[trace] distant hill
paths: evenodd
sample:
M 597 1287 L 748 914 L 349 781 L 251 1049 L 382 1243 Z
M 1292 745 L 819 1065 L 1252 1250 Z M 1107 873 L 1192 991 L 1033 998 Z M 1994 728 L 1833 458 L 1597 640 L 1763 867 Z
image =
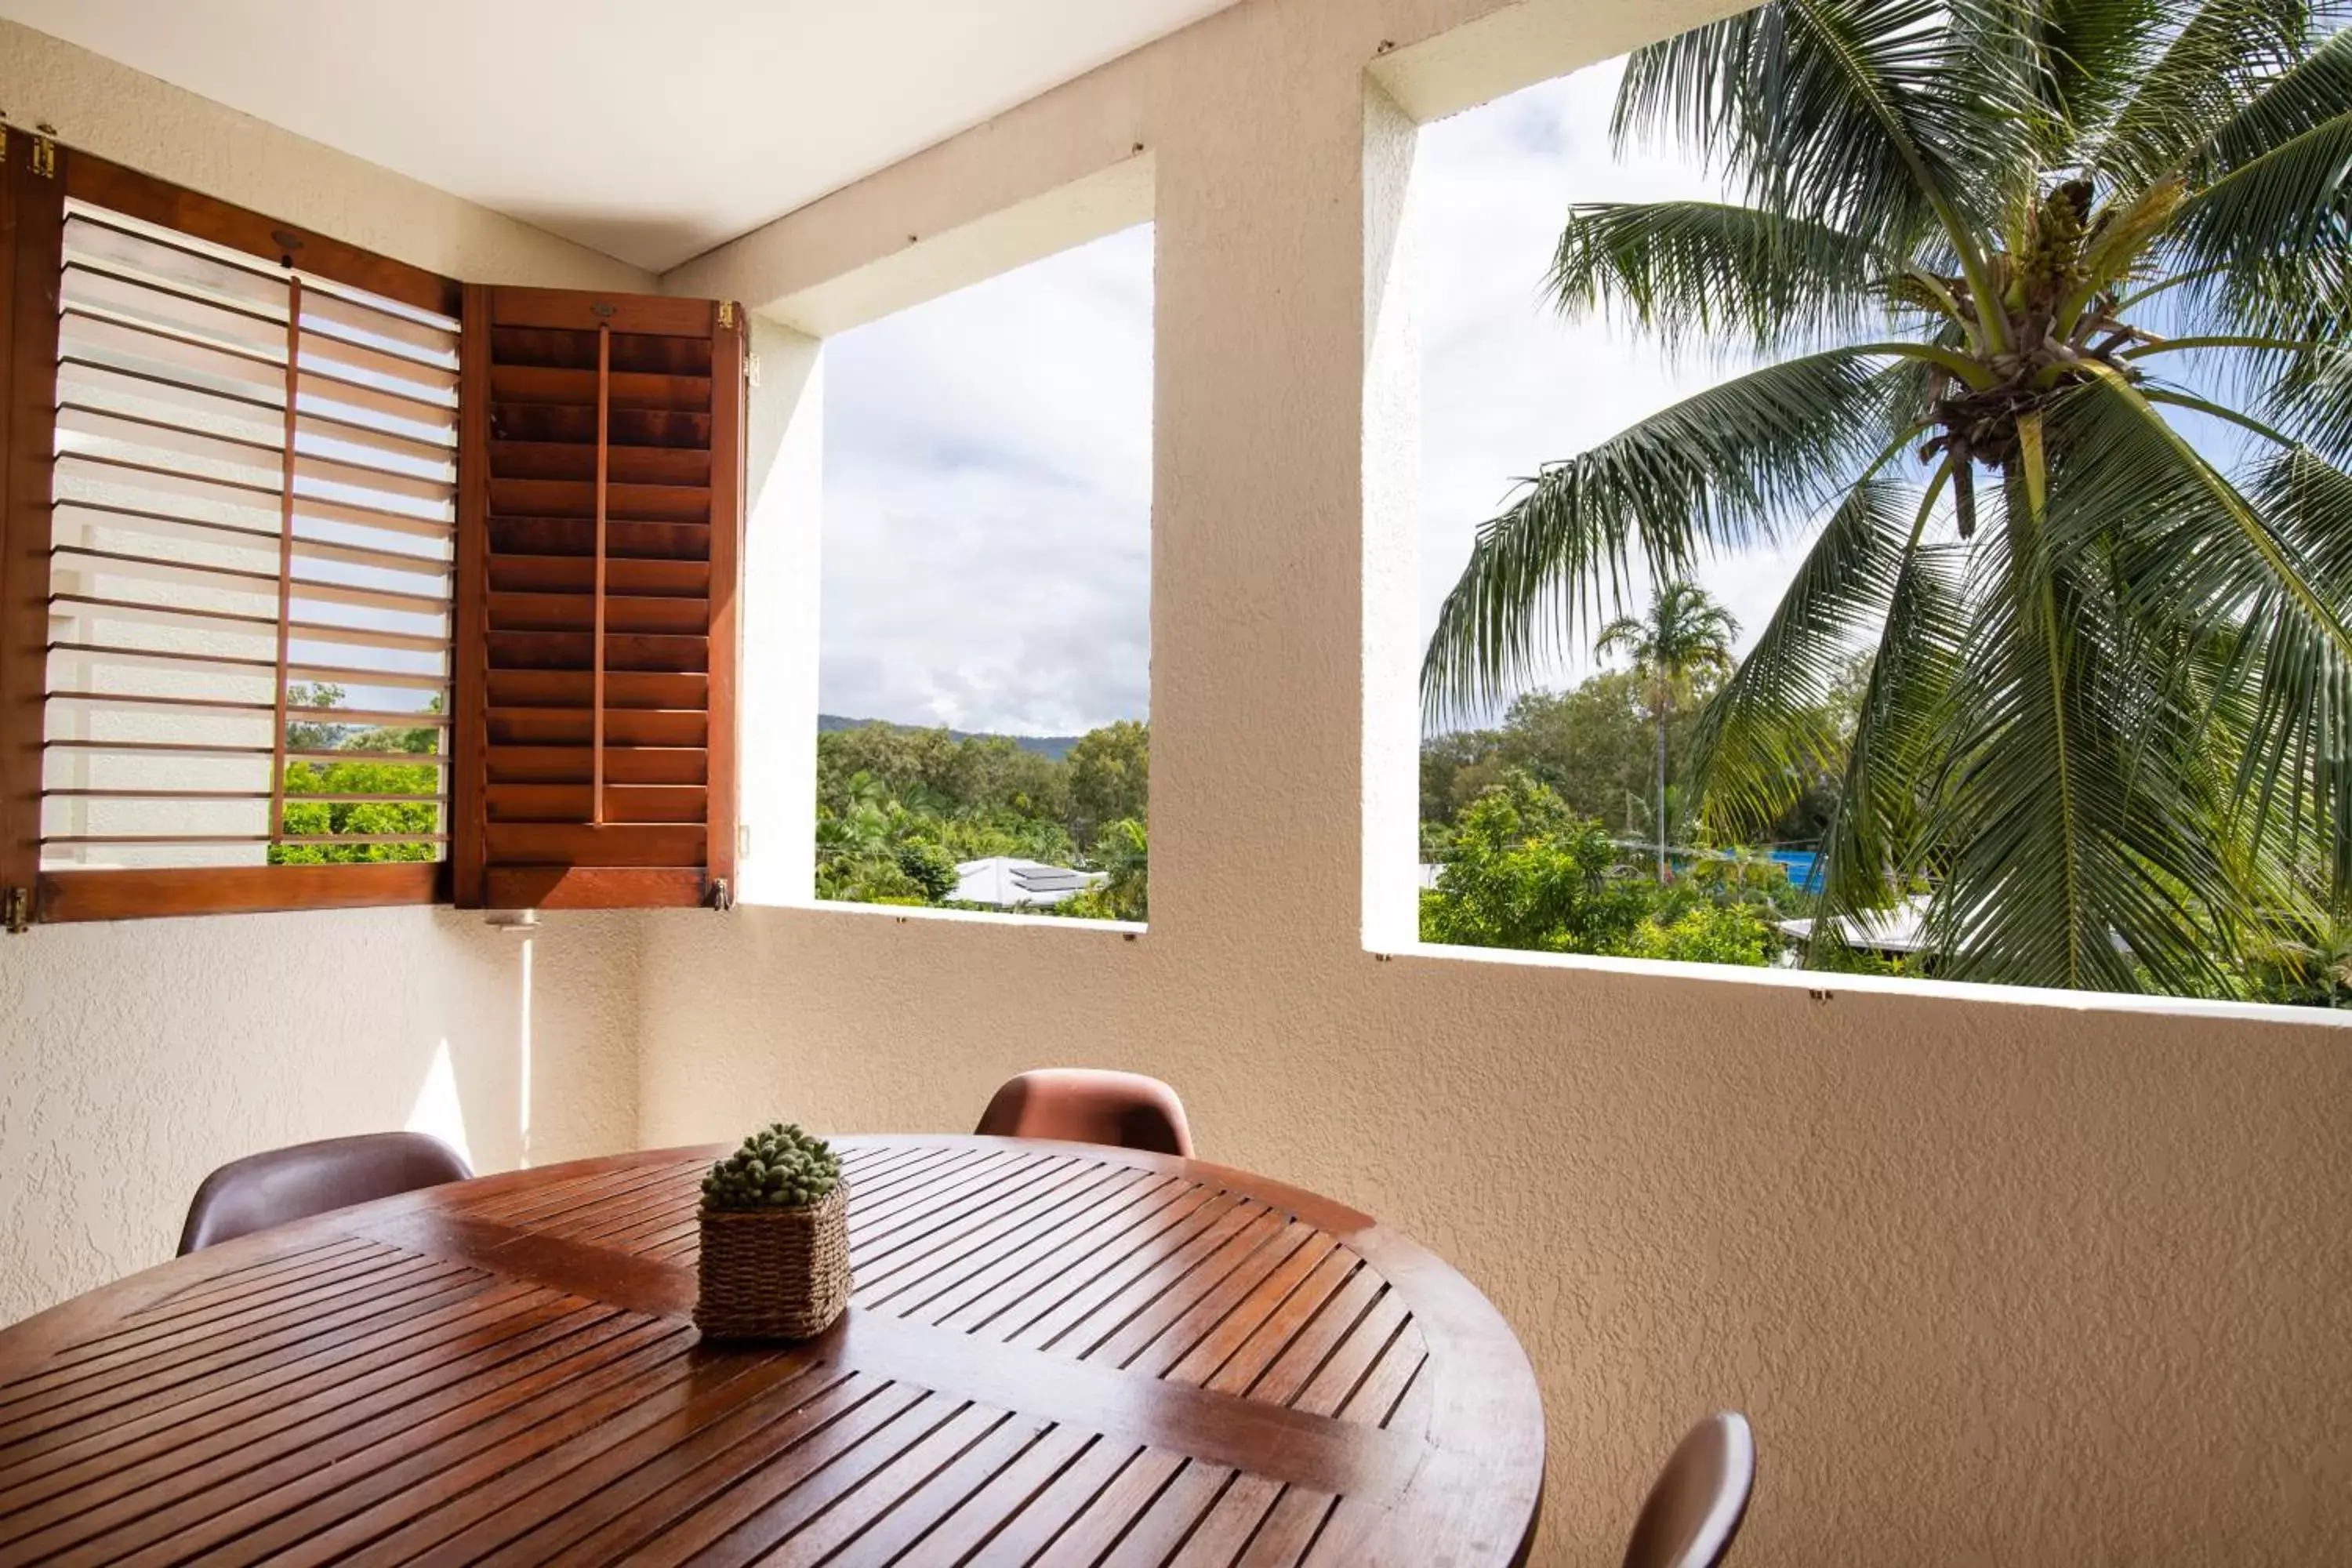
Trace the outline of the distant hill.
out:
M 976 738 L 1000 738 L 1009 740 L 1021 749 L 1042 754 L 1056 761 L 1064 760 L 1081 736 L 992 735 L 986 732 L 971 732 L 950 730 L 950 737 L 959 741 Z M 933 729 L 939 726 L 909 725 L 889 721 L 849 717 L 820 713 L 818 717 L 819 733 L 857 729 L 875 724 L 882 724 L 894 729 Z

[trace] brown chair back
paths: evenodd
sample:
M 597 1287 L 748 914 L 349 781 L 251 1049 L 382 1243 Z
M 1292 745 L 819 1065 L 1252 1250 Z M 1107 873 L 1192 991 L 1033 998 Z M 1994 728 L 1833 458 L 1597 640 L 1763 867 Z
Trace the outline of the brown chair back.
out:
M 1642 1508 L 1623 1560 L 1624 1568 L 1714 1568 L 1723 1561 L 1742 1522 L 1753 1487 L 1756 1459 L 1751 1429 L 1742 1415 L 1721 1412 L 1696 1424 L 1675 1450 Z
M 1189 1157 L 1194 1152 L 1181 1100 L 1168 1084 L 1143 1075 L 1108 1070 L 1061 1068 L 1027 1071 L 1006 1082 L 995 1092 L 976 1130 L 979 1134 L 1085 1142 Z
M 467 1163 L 440 1141 L 420 1133 L 395 1132 L 337 1138 L 260 1152 L 220 1166 L 203 1181 L 189 1208 L 179 1246 L 181 1256 L 253 1232 L 355 1204 L 472 1177 Z

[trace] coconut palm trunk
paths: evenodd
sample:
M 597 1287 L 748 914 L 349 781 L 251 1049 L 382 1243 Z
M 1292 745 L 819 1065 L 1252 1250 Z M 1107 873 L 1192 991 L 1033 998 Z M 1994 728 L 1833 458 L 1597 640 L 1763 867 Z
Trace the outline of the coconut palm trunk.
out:
M 1671 694 L 1662 689 L 1657 700 L 1654 731 L 1654 790 L 1657 879 L 1662 885 L 1669 880 L 1667 840 L 1667 731 L 1671 708 Z
M 1668 731 L 1676 695 L 1699 673 L 1727 674 L 1733 667 L 1731 647 L 1738 623 L 1694 584 L 1678 580 L 1660 585 L 1646 618 L 1621 617 L 1601 630 L 1594 645 L 1595 652 L 1603 657 L 1621 651 L 1631 657 L 1636 672 L 1644 677 L 1654 726 L 1654 827 L 1656 875 L 1661 886 L 1670 879 L 1668 807 Z

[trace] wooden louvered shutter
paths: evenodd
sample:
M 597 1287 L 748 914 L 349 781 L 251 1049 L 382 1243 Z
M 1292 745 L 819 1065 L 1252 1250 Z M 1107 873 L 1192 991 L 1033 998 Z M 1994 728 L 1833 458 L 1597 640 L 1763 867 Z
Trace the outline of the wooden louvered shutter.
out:
M 458 284 L 47 142 L 0 136 L 6 323 L 0 331 L 8 389 L 0 436 L 8 468 L 0 566 L 0 876 L 8 923 L 427 901 L 444 896 L 455 468 Z
M 462 345 L 457 664 L 462 675 L 452 853 L 456 902 L 467 908 L 651 907 L 728 903 L 735 847 L 735 606 L 742 520 L 743 343 L 740 311 L 715 301 L 473 285 L 467 289 Z

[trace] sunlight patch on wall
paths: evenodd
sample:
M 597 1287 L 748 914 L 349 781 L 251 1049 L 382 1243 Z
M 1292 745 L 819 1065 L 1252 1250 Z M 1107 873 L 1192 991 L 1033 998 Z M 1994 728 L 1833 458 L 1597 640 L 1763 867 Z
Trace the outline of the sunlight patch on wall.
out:
M 446 1037 L 439 1042 L 404 1130 L 428 1134 L 452 1146 L 470 1166 L 475 1163 L 466 1134 L 463 1112 L 455 1076 L 449 1043 Z

